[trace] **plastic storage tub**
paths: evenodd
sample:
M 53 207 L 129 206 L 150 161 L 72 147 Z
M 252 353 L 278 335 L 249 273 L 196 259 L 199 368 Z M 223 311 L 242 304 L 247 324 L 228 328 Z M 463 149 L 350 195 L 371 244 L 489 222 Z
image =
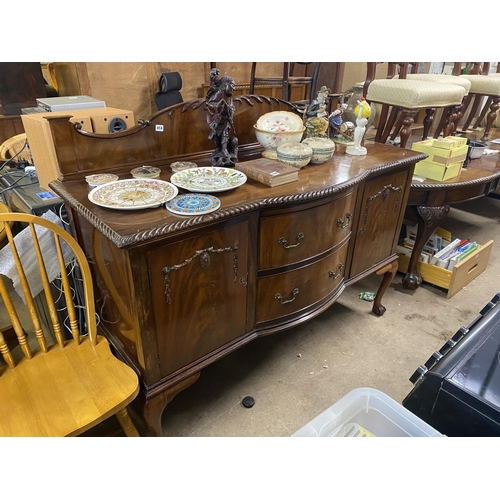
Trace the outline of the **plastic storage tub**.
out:
M 382 392 L 371 388 L 357 388 L 349 393 L 292 435 L 292 437 L 444 437 L 442 434 Z

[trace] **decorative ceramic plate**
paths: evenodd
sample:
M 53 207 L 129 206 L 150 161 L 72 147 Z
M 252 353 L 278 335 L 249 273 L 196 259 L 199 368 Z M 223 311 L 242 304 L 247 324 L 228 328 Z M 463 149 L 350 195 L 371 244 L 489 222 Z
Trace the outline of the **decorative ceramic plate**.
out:
M 200 167 L 180 171 L 173 174 L 170 179 L 172 183 L 178 187 L 185 189 L 192 192 L 221 192 L 233 189 L 245 183 L 247 179 L 245 174 L 235 169 L 219 167 Z
M 114 174 L 94 174 L 92 175 L 88 175 L 85 177 L 88 184 L 92 187 L 100 186 L 104 184 L 118 180 L 118 176 Z
M 189 193 L 179 195 L 166 203 L 166 209 L 171 212 L 178 215 L 198 215 L 207 214 L 216 211 L 221 205 L 220 200 L 216 197 L 209 194 L 201 193 Z
M 88 195 L 89 200 L 97 205 L 107 208 L 126 210 L 135 210 L 158 207 L 175 197 L 178 193 L 177 187 L 168 182 L 155 179 L 126 179 L 113 182 L 94 188 Z

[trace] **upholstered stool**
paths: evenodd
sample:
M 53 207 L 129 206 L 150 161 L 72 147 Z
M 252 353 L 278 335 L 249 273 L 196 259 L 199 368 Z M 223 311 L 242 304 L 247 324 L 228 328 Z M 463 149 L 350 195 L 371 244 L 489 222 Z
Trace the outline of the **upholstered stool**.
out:
M 486 142 L 489 138 L 489 133 L 496 117 L 496 113 L 500 105 L 500 76 L 498 73 L 490 75 L 460 75 L 459 78 L 468 80 L 471 84 L 469 94 L 469 98 L 475 96 L 486 96 L 488 99 L 490 112 L 488 114 L 485 129 L 481 141 Z M 463 132 L 466 132 L 479 106 L 480 99 L 476 97 L 474 104 L 471 108 L 469 115 L 462 129 Z M 482 112 L 476 121 L 474 128 L 476 128 L 484 115 Z
M 385 143 L 390 132 L 395 123 L 398 113 L 402 112 L 402 128 L 400 134 L 401 140 L 400 147 L 405 148 L 411 132 L 410 128 L 418 111 L 426 109 L 426 117 L 424 123 L 423 139 L 427 137 L 432 123 L 433 113 L 436 108 L 448 108 L 446 125 L 443 132 L 445 136 L 450 135 L 453 130 L 453 124 L 457 117 L 465 92 L 465 87 L 458 85 L 454 85 L 429 81 L 421 81 L 405 79 L 375 79 L 369 83 L 365 98 L 370 102 L 383 104 L 375 141 Z M 387 121 L 388 108 L 392 106 L 392 113 Z
M 409 80 L 424 81 L 428 81 L 445 84 L 452 84 L 462 86 L 464 89 L 464 96 L 461 107 L 457 110 L 459 114 L 454 122 L 454 128 L 456 127 L 462 118 L 465 105 L 465 100 L 469 93 L 471 85 L 471 82 L 466 79 L 460 78 L 456 76 L 441 74 L 427 74 L 408 74 L 406 78 Z M 434 132 L 434 138 L 437 138 L 444 129 L 446 123 L 447 113 L 443 113 L 440 121 Z

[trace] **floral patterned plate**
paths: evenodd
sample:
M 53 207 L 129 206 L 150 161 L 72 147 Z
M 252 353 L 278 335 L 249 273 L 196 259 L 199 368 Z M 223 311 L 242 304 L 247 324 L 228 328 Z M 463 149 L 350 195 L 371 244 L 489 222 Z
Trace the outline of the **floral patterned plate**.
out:
M 107 208 L 126 210 L 136 210 L 148 208 L 156 208 L 175 197 L 178 193 L 178 188 L 169 182 L 155 179 L 126 179 L 111 182 L 95 188 L 88 194 L 89 200 L 97 205 Z
M 174 173 L 171 177 L 171 182 L 178 187 L 185 189 L 192 192 L 203 192 L 207 193 L 214 192 L 223 192 L 240 186 L 246 182 L 247 178 L 245 174 L 235 169 L 219 167 L 199 167 L 184 170 Z
M 198 215 L 207 214 L 216 211 L 221 205 L 220 200 L 216 197 L 209 194 L 201 193 L 189 193 L 179 195 L 166 203 L 166 209 L 172 213 L 179 215 Z

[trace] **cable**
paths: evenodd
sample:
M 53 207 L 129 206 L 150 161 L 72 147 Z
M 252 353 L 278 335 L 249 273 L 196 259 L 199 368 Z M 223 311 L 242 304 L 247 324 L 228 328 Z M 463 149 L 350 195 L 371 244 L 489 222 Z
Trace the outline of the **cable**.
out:
M 1 195 L 5 192 L 15 187 L 16 184 L 24 178 L 28 176 L 31 176 L 32 172 L 27 172 L 29 173 L 26 173 L 15 181 L 8 187 L 0 191 L 0 195 Z M 37 184 L 37 182 L 33 182 L 27 185 Z

